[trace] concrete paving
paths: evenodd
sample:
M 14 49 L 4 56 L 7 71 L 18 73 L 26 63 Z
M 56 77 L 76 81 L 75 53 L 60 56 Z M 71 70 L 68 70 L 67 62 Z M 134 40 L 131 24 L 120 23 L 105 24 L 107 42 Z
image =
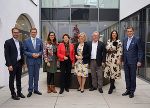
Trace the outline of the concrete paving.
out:
M 9 90 L 8 86 L 4 87 L 5 88 L 0 89 L 0 108 L 150 108 L 150 84 L 138 78 L 137 79 L 137 89 L 135 93 L 135 97 L 131 99 L 127 96 L 125 96 L 125 97 L 121 95 L 125 90 L 125 84 L 123 70 L 122 73 L 122 78 L 116 81 L 115 86 L 116 84 L 116 90 L 110 96 L 108 93 L 109 85 L 104 86 L 103 89 L 104 93 L 102 94 L 100 94 L 97 90 L 95 91 L 89 91 L 87 88 L 84 93 L 81 93 L 79 92 L 75 89 L 70 89 L 70 92 L 63 92 L 65 93 L 61 95 L 57 93 L 56 94 L 52 93 L 48 94 L 46 90 L 46 73 L 43 73 L 41 69 L 40 75 L 40 79 L 39 83 L 40 87 L 40 91 L 44 94 L 41 96 L 34 94 L 29 98 L 22 99 L 18 101 L 19 100 L 15 100 L 11 99 Z M 23 95 L 27 95 L 28 91 L 27 92 L 28 86 L 28 75 L 27 75 L 22 78 Z M 57 91 L 59 91 L 59 88 L 57 88 Z

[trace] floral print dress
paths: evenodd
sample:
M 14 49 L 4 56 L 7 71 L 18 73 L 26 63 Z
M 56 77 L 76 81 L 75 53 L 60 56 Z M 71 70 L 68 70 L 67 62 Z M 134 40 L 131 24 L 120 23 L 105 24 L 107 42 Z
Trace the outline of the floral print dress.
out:
M 77 76 L 88 77 L 88 64 L 83 64 L 83 60 L 77 60 L 75 64 L 75 72 Z M 80 45 L 79 43 L 77 50 L 77 52 L 78 56 L 82 56 L 82 55 L 84 44 Z
M 122 44 L 120 40 L 116 40 L 115 42 L 113 41 L 108 40 L 107 43 L 106 48 L 107 52 L 106 57 L 106 66 L 104 70 L 104 77 L 106 78 L 108 77 L 112 79 L 117 79 L 121 77 L 121 66 L 117 64 L 117 60 L 119 60 L 119 59 L 122 54 Z
M 57 58 L 56 54 L 57 50 L 57 45 L 47 43 L 46 41 L 44 44 L 44 60 L 46 60 L 50 63 L 50 67 L 49 68 L 46 64 L 46 71 L 52 73 L 56 73 L 57 69 Z

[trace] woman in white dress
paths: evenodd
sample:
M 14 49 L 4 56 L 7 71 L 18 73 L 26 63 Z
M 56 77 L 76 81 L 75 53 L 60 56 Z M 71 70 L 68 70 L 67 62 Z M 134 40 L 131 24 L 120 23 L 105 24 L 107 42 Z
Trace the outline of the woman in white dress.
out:
M 115 84 L 114 86 L 115 79 L 117 79 L 121 77 L 121 64 L 122 48 L 122 44 L 120 40 L 118 39 L 118 35 L 117 30 L 116 32 L 115 30 L 111 32 L 111 34 L 110 38 L 107 42 L 106 48 L 107 52 L 106 57 L 106 66 L 104 72 L 104 76 L 105 78 L 109 77 L 110 79 L 110 87 L 108 93 L 109 94 L 110 94 L 114 91 L 112 90 L 115 89 Z

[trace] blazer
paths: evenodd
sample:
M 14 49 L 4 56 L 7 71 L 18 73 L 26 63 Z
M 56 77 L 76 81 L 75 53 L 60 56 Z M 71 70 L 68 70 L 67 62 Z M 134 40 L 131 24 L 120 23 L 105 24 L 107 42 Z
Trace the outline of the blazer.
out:
M 42 60 L 43 48 L 43 44 L 41 39 L 37 38 L 36 39 L 36 49 L 34 49 L 31 38 L 32 37 L 28 38 L 24 41 L 24 52 L 26 56 L 26 61 L 27 65 L 35 65 L 33 64 L 38 63 L 40 66 L 42 64 Z M 38 53 L 40 56 L 37 58 L 33 58 L 32 55 L 34 53 Z
M 83 59 L 83 64 L 88 64 L 89 63 L 90 53 L 89 47 L 87 43 L 88 42 L 84 42 L 83 52 L 82 53 L 83 58 L 82 61 Z M 77 53 L 77 49 L 79 45 L 79 44 L 78 42 L 75 46 L 75 55 L 79 55 Z
M 58 46 L 57 50 L 57 54 L 59 61 L 64 61 L 65 52 L 66 52 L 64 43 L 60 43 Z M 74 64 L 75 60 L 75 56 L 74 53 L 75 55 L 74 49 L 74 45 L 73 44 L 69 43 L 70 53 L 69 52 L 70 56 L 69 54 L 72 64 Z
M 11 39 L 6 40 L 4 46 L 4 53 L 6 62 L 6 66 L 12 66 L 16 65 L 17 61 L 17 57 L 18 55 L 16 46 L 14 41 L 12 37 Z M 20 49 L 21 60 L 20 60 L 23 66 L 24 63 L 23 50 L 23 45 L 21 41 L 19 41 Z
M 142 44 L 139 38 L 134 36 L 133 36 L 132 40 L 129 46 L 128 50 L 126 49 L 128 38 L 129 37 L 124 38 L 123 43 L 123 59 L 124 63 L 133 64 L 137 64 L 137 62 L 142 62 L 144 52 L 143 52 L 142 48 Z
M 99 41 L 98 42 L 97 51 L 96 58 L 96 62 L 98 66 L 102 66 L 102 62 L 104 62 L 105 64 L 106 58 L 106 51 L 105 44 L 103 42 Z M 92 46 L 92 41 L 90 41 L 89 44 L 90 56 L 89 60 L 91 60 L 91 56 Z

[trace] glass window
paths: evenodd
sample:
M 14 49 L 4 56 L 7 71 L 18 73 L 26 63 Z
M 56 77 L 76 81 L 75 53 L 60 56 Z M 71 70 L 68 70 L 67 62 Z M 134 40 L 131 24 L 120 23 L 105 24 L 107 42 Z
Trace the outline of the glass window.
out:
M 41 11 L 41 19 L 44 20 L 69 20 L 70 18 L 70 9 L 68 8 L 42 8 Z
M 62 7 L 66 8 L 64 7 L 70 7 L 70 0 L 41 0 L 42 2 L 42 8 L 56 8 L 54 7 L 60 8 L 64 8 Z
M 42 37 L 45 41 L 46 40 L 48 33 L 51 31 L 55 32 L 58 43 L 59 42 L 63 41 L 62 40 L 62 35 L 65 33 L 70 34 L 69 31 L 69 22 L 56 22 L 46 21 L 42 21 Z
M 147 19 L 148 23 L 147 21 L 147 37 L 146 50 L 146 76 L 150 81 L 150 9 L 147 9 L 147 17 L 148 15 Z
M 53 5 L 53 0 L 41 0 L 42 4 L 42 8 L 51 8 Z
M 99 8 L 119 8 L 119 0 L 99 0 Z
M 96 9 L 92 8 L 92 9 L 83 8 L 85 9 L 81 8 L 72 8 L 71 11 L 71 20 L 88 20 L 92 21 L 90 20 L 94 21 L 98 21 L 98 9 L 94 8 Z
M 96 0 L 71 0 L 71 7 L 79 7 L 77 8 L 82 7 L 86 7 L 84 8 L 89 7 L 87 8 L 94 7 L 98 7 L 98 1 Z
M 76 30 L 78 29 L 79 33 L 84 32 L 86 33 L 87 37 L 87 41 L 91 40 L 91 37 L 93 32 L 98 30 L 98 23 L 96 22 L 91 22 L 87 21 L 89 22 L 71 22 L 71 29 L 72 39 L 74 43 L 74 39 L 76 38 Z M 76 27 L 77 29 L 75 29 Z
M 119 9 L 99 9 L 99 20 L 102 21 L 119 21 Z
M 31 24 L 28 19 L 25 15 L 20 15 L 16 22 L 16 25 L 15 26 L 19 28 L 21 33 L 21 36 L 19 37 L 20 39 L 19 40 L 23 41 L 24 40 L 28 37 L 29 37 L 30 32 L 29 34 L 29 32 L 31 28 Z

